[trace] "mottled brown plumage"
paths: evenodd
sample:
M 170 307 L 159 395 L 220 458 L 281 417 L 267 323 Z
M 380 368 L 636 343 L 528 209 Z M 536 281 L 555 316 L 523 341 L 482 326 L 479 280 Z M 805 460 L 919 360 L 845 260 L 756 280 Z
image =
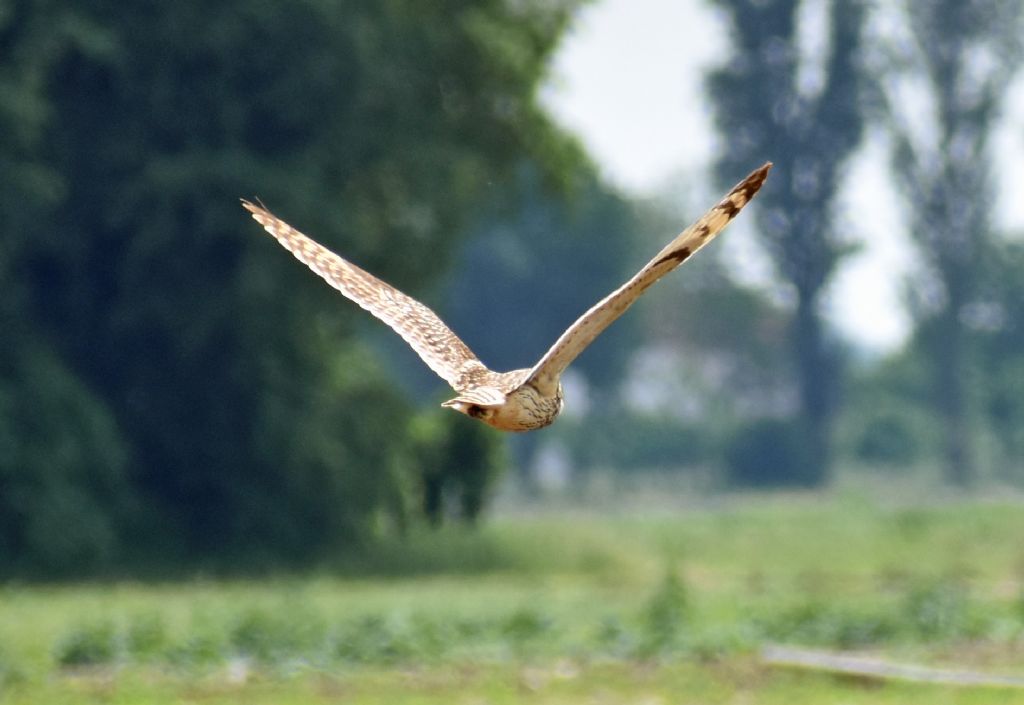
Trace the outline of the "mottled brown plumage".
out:
M 564 405 L 560 375 L 575 358 L 654 283 L 684 262 L 717 235 L 753 197 L 765 180 L 771 164 L 767 163 L 744 179 L 717 204 L 671 242 L 627 282 L 592 307 L 569 327 L 534 367 L 502 373 L 490 371 L 456 335 L 429 308 L 313 241 L 260 206 L 243 200 L 243 205 L 282 245 L 342 294 L 386 323 L 408 343 L 434 372 L 449 383 L 458 395 L 443 404 L 504 431 L 523 431 L 541 428 L 553 422 Z

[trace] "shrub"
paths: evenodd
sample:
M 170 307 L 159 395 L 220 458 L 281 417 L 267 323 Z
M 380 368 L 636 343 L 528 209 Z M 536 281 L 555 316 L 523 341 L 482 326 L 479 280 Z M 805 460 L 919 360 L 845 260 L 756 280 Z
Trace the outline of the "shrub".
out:
M 915 635 L 927 639 L 950 638 L 961 636 L 970 631 L 969 596 L 964 586 L 955 581 L 945 580 L 919 586 L 909 592 L 903 600 L 902 612 L 906 617 L 909 626 Z
M 600 650 L 616 657 L 622 657 L 637 650 L 637 645 L 634 637 L 618 617 L 612 616 L 606 616 L 600 622 L 594 639 Z
M 651 655 L 677 644 L 688 619 L 689 602 L 686 588 L 674 570 L 668 570 L 656 591 L 652 594 L 644 608 L 642 625 L 643 632 L 640 650 L 643 655 Z
M 883 408 L 869 413 L 862 421 L 863 425 L 854 443 L 854 453 L 858 459 L 870 463 L 897 465 L 906 465 L 918 459 L 922 453 L 924 442 L 914 419 L 907 414 L 893 408 Z
M 763 632 L 769 639 L 846 649 L 867 646 L 893 638 L 898 632 L 898 621 L 885 612 L 860 610 L 846 606 L 828 605 L 817 602 L 810 602 L 782 612 L 761 623 Z
M 801 431 L 798 423 L 788 420 L 768 418 L 754 421 L 742 426 L 733 436 L 725 451 L 725 461 L 729 483 L 741 486 L 760 487 L 787 486 L 817 486 L 825 479 L 820 476 L 820 469 L 815 467 L 804 443 L 804 435 Z
M 225 661 L 228 650 L 226 638 L 224 634 L 215 630 L 207 628 L 189 634 L 182 642 L 167 650 L 167 657 L 170 662 L 181 666 L 196 667 L 217 665 Z
M 112 663 L 117 655 L 117 637 L 114 625 L 109 621 L 100 621 L 80 626 L 72 630 L 57 644 L 56 659 L 59 665 L 64 667 L 104 665 Z
M 409 660 L 417 653 L 417 645 L 411 633 L 392 622 L 379 615 L 371 615 L 342 624 L 337 631 L 335 638 L 334 655 L 343 660 L 361 663 L 383 663 L 387 664 Z
M 551 620 L 532 608 L 521 608 L 505 619 L 501 628 L 502 634 L 514 642 L 523 642 L 540 636 L 551 628 Z
M 128 653 L 134 657 L 143 659 L 156 657 L 164 651 L 168 644 L 167 632 L 162 617 L 158 614 L 150 613 L 133 616 L 129 623 L 126 636 L 126 645 Z
M 576 466 L 582 468 L 612 467 L 663 468 L 674 469 L 681 466 L 696 465 L 709 459 L 712 454 L 712 446 L 705 428 L 687 424 L 676 419 L 662 415 L 630 412 L 587 416 L 586 423 L 567 421 L 559 426 L 558 435 L 566 444 Z
M 283 609 L 272 611 L 256 607 L 243 613 L 230 632 L 230 643 L 239 654 L 264 662 L 272 662 L 303 657 L 317 652 L 325 641 L 326 631 L 320 620 L 302 612 L 287 612 Z

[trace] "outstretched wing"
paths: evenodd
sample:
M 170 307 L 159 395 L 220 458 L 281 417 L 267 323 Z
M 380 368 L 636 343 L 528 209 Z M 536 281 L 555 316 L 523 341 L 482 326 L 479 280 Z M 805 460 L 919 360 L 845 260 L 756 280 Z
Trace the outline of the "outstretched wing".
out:
M 458 391 L 474 387 L 479 379 L 489 374 L 487 369 L 464 343 L 426 306 L 327 249 L 261 207 L 243 199 L 242 204 L 262 226 L 299 260 L 348 298 L 387 324 L 409 344 L 432 370 Z
M 715 206 L 673 240 L 633 277 L 582 315 L 555 343 L 533 368 L 526 381 L 546 390 L 554 385 L 563 371 L 593 340 L 621 315 L 654 283 L 680 265 L 721 231 L 751 199 L 763 184 L 771 165 L 770 161 L 753 172 L 738 184 Z

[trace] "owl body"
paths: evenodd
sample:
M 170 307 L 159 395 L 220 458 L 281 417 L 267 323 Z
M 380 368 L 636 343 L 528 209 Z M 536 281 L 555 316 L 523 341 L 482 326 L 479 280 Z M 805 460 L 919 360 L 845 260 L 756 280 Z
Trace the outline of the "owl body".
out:
M 547 389 L 542 390 L 542 385 L 526 381 L 532 370 L 523 369 L 494 375 L 498 386 L 482 388 L 483 394 L 477 393 L 463 394 L 443 403 L 442 406 L 451 408 L 483 422 L 499 430 L 519 432 L 539 429 L 552 424 L 564 407 L 564 395 L 561 383 L 556 380 L 554 384 L 544 385 Z M 504 393 L 501 389 L 509 389 Z

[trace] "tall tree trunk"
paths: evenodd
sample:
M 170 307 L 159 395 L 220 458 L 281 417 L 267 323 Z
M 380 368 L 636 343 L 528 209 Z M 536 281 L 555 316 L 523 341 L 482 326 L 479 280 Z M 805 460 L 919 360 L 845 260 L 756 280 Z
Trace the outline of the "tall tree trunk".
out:
M 798 362 L 797 377 L 800 400 L 799 422 L 805 435 L 805 467 L 800 469 L 801 478 L 809 486 L 821 485 L 826 479 L 831 462 L 831 422 L 834 409 L 835 365 L 825 339 L 822 321 L 816 310 L 817 296 L 803 292 L 799 297 L 794 323 L 793 343 L 795 348 L 795 358 Z
M 937 319 L 937 340 L 933 348 L 935 359 L 934 379 L 935 403 L 942 422 L 944 435 L 945 477 L 950 484 L 961 487 L 969 486 L 976 480 L 973 459 L 967 393 L 966 365 L 967 361 L 965 332 L 958 316 L 959 307 L 950 305 Z
M 443 520 L 444 490 L 444 476 L 438 472 L 430 472 L 423 475 L 423 503 L 422 507 L 423 513 L 431 527 L 436 528 L 441 526 Z

